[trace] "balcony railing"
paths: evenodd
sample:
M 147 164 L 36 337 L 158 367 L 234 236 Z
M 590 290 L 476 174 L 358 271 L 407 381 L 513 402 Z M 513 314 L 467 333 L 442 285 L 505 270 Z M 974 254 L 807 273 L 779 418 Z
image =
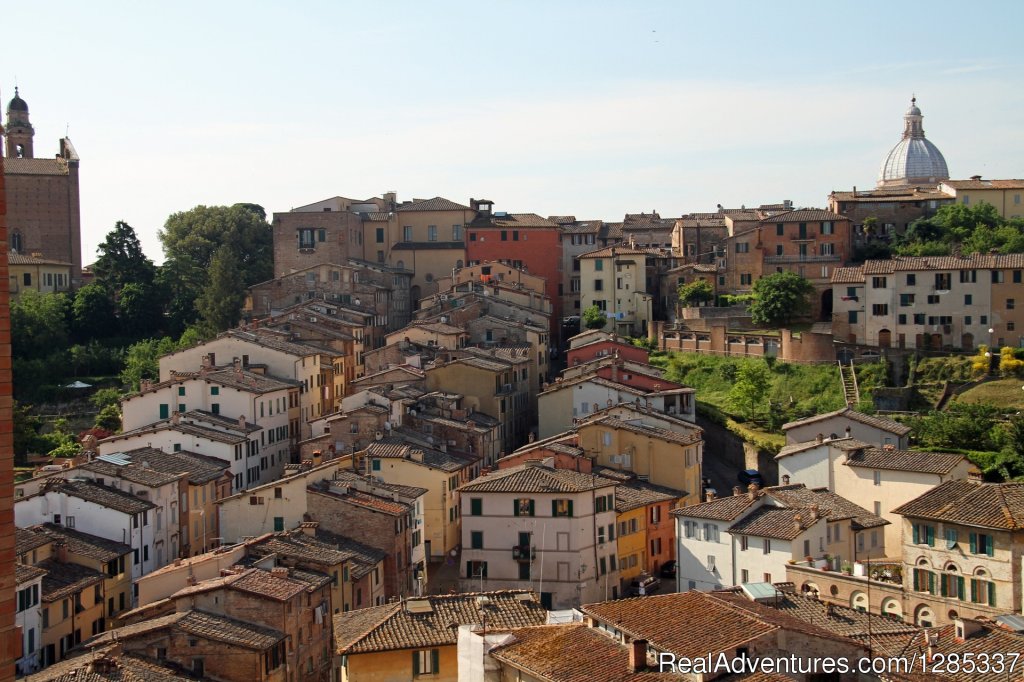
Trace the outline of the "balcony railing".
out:
M 814 255 L 783 255 L 765 256 L 764 261 L 767 263 L 812 263 L 835 262 L 841 261 L 839 255 Z
M 513 546 L 513 560 L 518 561 L 531 561 L 536 558 L 536 547 L 532 546 Z

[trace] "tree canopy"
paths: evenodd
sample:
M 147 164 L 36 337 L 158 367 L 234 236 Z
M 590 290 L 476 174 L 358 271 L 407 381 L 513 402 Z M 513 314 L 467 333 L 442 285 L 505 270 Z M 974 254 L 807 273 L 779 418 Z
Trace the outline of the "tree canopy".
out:
M 604 312 L 595 304 L 583 310 L 581 317 L 584 326 L 588 329 L 603 329 L 607 323 L 607 318 Z
M 813 288 L 808 280 L 792 272 L 782 272 L 769 275 L 756 281 L 753 286 L 754 299 L 748 308 L 754 324 L 774 327 L 787 325 L 796 317 L 807 314 L 810 310 L 810 298 Z
M 894 250 L 896 254 L 917 256 L 948 255 L 958 252 L 965 254 L 995 251 L 1001 253 L 1024 253 L 1024 219 L 1018 218 L 1007 219 L 1002 217 L 993 205 L 982 202 L 975 205 L 967 205 L 960 203 L 950 204 L 940 207 L 933 217 L 914 220 L 903 235 L 894 238 Z
M 696 306 L 714 300 L 715 295 L 714 290 L 711 284 L 705 280 L 696 280 L 690 283 L 680 285 L 677 290 L 680 303 L 685 306 Z
M 140 242 L 134 229 L 124 221 L 118 221 L 112 231 L 107 234 L 105 240 L 98 248 L 99 255 L 92 267 L 96 283 L 104 287 L 115 296 L 119 296 L 123 287 L 129 284 L 148 286 L 153 284 L 156 272 L 156 268 L 151 260 L 145 256 Z

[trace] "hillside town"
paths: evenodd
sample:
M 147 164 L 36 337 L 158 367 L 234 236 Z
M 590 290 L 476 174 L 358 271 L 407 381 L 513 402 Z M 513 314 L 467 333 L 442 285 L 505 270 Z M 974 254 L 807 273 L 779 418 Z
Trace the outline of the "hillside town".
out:
M 798 680 L 1016 680 L 1024 667 L 1024 484 L 1018 480 L 1024 425 L 1016 408 L 990 409 L 999 447 L 953 440 L 943 448 L 926 427 L 964 404 L 967 391 L 1004 382 L 1021 394 L 1024 331 L 1024 179 L 951 178 L 943 154 L 925 135 L 917 98 L 892 119 L 893 142 L 873 189 L 823 190 L 819 207 L 798 206 L 783 197 L 751 197 L 751 204 L 666 216 L 648 209 L 606 219 L 534 213 L 496 198 L 311 197 L 290 210 L 230 209 L 264 227 L 271 271 L 246 281 L 237 295 L 204 289 L 198 325 L 121 374 L 100 421 L 53 449 L 20 451 L 7 532 L 13 543 L 17 675 L 33 682 L 75 680 L 369 681 Z M 101 313 L 87 297 L 126 273 L 106 257 L 92 264 L 81 250 L 79 155 L 65 136 L 54 155 L 41 152 L 27 103 L 16 88 L 4 119 L 0 217 L 15 338 L 15 397 L 46 382 L 19 389 L 18 324 L 48 297 L 63 296 L 83 324 Z M 928 364 L 949 361 L 972 374 L 946 383 L 925 409 L 910 394 Z M 815 394 L 780 396 L 756 385 L 810 367 L 826 378 Z M 116 323 L 138 322 L 152 304 L 128 308 L 140 281 L 123 280 L 103 303 Z M 258 271 L 224 248 L 199 267 L 214 285 L 230 254 L 237 278 Z M 697 381 L 694 358 L 717 362 L 728 398 Z M 65 403 L 87 402 L 98 386 L 60 386 Z M 975 231 L 944 237 L 966 222 Z M 54 350 L 40 341 L 27 354 Z

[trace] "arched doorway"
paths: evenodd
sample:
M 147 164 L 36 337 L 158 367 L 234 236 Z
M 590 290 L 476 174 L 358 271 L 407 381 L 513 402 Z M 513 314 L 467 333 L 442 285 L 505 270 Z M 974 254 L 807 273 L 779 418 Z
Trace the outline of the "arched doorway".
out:
M 964 333 L 961 338 L 961 349 L 969 351 L 974 349 L 974 345 L 973 334 L 969 333 Z
M 881 329 L 878 333 L 878 346 L 882 348 L 890 348 L 892 341 L 891 335 L 891 331 L 887 329 Z
M 831 321 L 833 310 L 833 289 L 827 289 L 821 294 L 820 320 L 825 321 Z

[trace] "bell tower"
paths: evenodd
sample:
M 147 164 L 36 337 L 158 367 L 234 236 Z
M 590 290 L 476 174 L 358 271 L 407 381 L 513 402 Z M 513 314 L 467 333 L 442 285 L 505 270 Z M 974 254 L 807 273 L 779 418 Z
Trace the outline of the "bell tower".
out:
M 14 98 L 9 102 L 7 110 L 6 135 L 6 146 L 5 153 L 8 158 L 33 158 L 33 146 L 34 130 L 30 124 L 28 104 L 20 97 L 16 86 Z

